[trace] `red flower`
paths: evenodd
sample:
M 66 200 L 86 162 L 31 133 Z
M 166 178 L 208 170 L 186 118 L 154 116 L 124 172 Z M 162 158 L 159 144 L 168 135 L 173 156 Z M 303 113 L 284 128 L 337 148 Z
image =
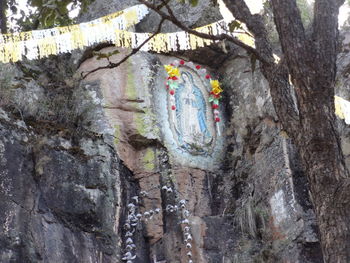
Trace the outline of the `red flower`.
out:
M 172 63 L 169 65 L 174 66 L 174 64 Z
M 199 70 L 201 67 L 200 65 L 197 65 L 196 68 L 197 69 Z
M 215 95 L 214 93 L 214 97 L 218 99 L 221 98 L 221 95 L 217 94 L 219 95 Z
M 212 107 L 212 109 L 218 109 L 219 107 L 219 105 L 217 104 L 213 104 Z
M 210 94 L 214 95 L 214 92 L 212 91 L 211 90 Z
M 174 77 L 173 75 L 172 80 L 178 80 L 178 79 L 175 75 Z
M 170 93 L 172 95 L 176 94 L 175 93 L 175 91 L 174 90 L 170 90 L 169 94 Z
M 176 108 L 174 105 L 170 108 L 173 110 L 177 109 Z
M 180 64 L 183 65 L 185 64 L 185 61 L 184 60 L 180 60 Z
M 208 73 L 205 77 L 206 79 L 210 79 L 210 75 Z
M 216 117 L 215 120 L 215 122 L 220 122 L 220 118 L 218 117 Z

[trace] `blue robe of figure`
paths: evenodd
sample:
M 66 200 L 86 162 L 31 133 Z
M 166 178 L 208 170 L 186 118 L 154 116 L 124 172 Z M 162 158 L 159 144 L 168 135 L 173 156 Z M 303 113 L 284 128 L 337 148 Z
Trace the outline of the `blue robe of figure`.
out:
M 211 136 L 206 123 L 206 102 L 204 97 L 201 91 L 194 83 L 193 78 L 191 74 L 187 72 L 182 72 L 181 75 L 183 82 L 179 86 L 175 94 L 176 114 L 177 120 L 181 119 L 181 114 L 189 114 L 182 112 L 182 108 L 184 103 L 191 103 L 192 107 L 197 108 L 197 118 L 200 130 L 207 138 Z M 191 91 L 194 96 L 195 100 L 188 99 L 188 101 L 181 101 L 181 93 L 186 91 L 185 87 L 188 83 L 191 87 Z M 181 121 L 177 124 L 179 124 L 179 130 L 181 130 L 177 132 L 183 133 L 182 132 L 185 127 L 182 127 Z M 183 144 L 182 137 L 182 133 L 179 139 Z

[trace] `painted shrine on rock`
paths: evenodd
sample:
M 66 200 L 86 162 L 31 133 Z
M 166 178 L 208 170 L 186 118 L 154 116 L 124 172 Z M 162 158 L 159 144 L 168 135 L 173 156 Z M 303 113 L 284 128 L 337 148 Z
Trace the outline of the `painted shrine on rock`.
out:
M 179 66 L 179 73 L 177 79 L 177 87 L 174 94 L 170 93 L 168 95 L 168 109 L 170 125 L 174 138 L 180 148 L 188 152 L 193 155 L 206 155 L 211 153 L 215 145 L 216 135 L 215 125 L 212 108 L 209 102 L 209 90 L 210 85 L 209 81 L 199 75 L 195 70 L 188 66 Z

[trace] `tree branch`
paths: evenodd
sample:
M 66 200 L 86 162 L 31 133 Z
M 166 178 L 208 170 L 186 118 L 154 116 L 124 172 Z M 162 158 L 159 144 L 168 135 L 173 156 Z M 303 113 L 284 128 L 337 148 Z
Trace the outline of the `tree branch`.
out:
M 144 41 L 136 48 L 132 50 L 129 54 L 119 61 L 120 62 L 114 63 L 109 61 L 109 63 L 108 65 L 103 67 L 99 67 L 95 69 L 90 71 L 85 75 L 84 76 L 82 71 L 81 75 L 83 80 L 84 79 L 89 75 L 99 70 L 104 69 L 108 69 L 115 68 L 119 66 L 123 63 L 129 58 L 135 54 L 148 42 L 155 36 L 161 32 L 161 29 L 163 24 L 165 20 L 163 19 L 162 19 L 159 24 L 157 29 L 155 33 L 154 33 Z
M 308 43 L 299 10 L 297 5 L 296 0 L 271 0 L 274 17 L 274 19 L 279 36 L 283 52 L 286 58 L 289 69 L 293 79 L 298 78 L 305 72 L 304 68 L 307 63 L 306 60 L 309 56 L 307 54 L 310 49 Z
M 215 40 L 227 40 L 241 47 L 255 55 L 262 64 L 262 72 L 270 84 L 271 94 L 276 112 L 284 127 L 289 134 L 292 134 L 300 128 L 299 117 L 297 112 L 292 94 L 292 88 L 289 82 L 289 74 L 287 66 L 283 63 L 279 65 L 276 65 L 271 46 L 268 40 L 267 33 L 261 16 L 251 14 L 247 6 L 243 0 L 231 0 L 230 5 L 234 16 L 241 21 L 247 24 L 248 29 L 251 31 L 256 39 L 257 50 L 246 45 L 240 41 L 226 34 L 222 34 L 218 36 L 214 36 L 198 32 L 183 25 L 183 23 L 177 19 L 169 6 L 165 4 L 168 14 L 167 14 L 160 10 L 154 5 L 144 0 L 138 0 L 142 3 L 159 14 L 163 18 L 173 23 L 181 29 L 192 34 L 203 38 Z M 224 0 L 225 2 L 230 0 Z M 233 1 L 236 5 L 232 3 Z
M 317 70 L 320 70 L 323 74 L 327 75 L 331 74 L 331 78 L 335 80 L 336 71 L 335 67 L 336 63 L 337 45 L 337 41 L 333 41 L 338 38 L 338 19 L 339 9 L 340 5 L 344 3 L 344 0 L 315 0 L 314 11 L 313 34 L 313 40 L 315 44 L 315 48 L 317 56 L 316 60 L 321 62 Z
M 294 139 L 293 136 L 294 134 L 298 134 L 300 130 L 300 121 L 298 109 L 298 102 L 296 98 L 292 92 L 294 89 L 289 81 L 289 73 L 285 58 L 282 58 L 277 66 L 274 67 L 274 69 L 267 72 L 263 72 L 269 81 L 270 90 L 271 96 L 276 113 L 284 128 L 290 137 Z
M 254 54 L 262 64 L 262 72 L 269 82 L 273 101 L 276 112 L 284 127 L 289 134 L 292 134 L 300 128 L 299 117 L 297 112 L 292 94 L 292 88 L 289 82 L 289 72 L 284 62 L 277 66 L 275 63 L 271 46 L 268 40 L 267 33 L 261 16 L 251 14 L 247 6 L 243 0 L 231 0 L 229 4 L 232 10 L 230 10 L 236 18 L 245 23 L 256 39 L 257 50 L 251 48 L 238 40 L 226 34 L 222 34 L 218 36 L 214 36 L 198 32 L 183 25 L 183 23 L 178 20 L 168 5 L 164 4 L 164 0 L 161 0 L 169 13 L 167 14 L 158 9 L 152 4 L 144 0 L 138 0 L 159 14 L 162 18 L 170 21 L 183 30 L 187 32 L 198 36 L 204 38 L 216 40 L 228 40 L 235 44 Z M 224 0 L 225 2 L 230 0 Z
M 249 9 L 244 0 L 223 0 L 226 6 L 235 18 L 244 23 L 245 23 L 249 31 L 253 34 L 255 39 L 256 49 L 260 56 L 264 58 L 265 64 L 271 65 L 275 64 L 271 45 L 268 39 L 268 34 L 266 30 L 262 16 L 257 14 L 252 15 Z
M 300 126 L 299 114 L 295 108 L 295 104 L 292 93 L 293 88 L 289 82 L 289 71 L 285 59 L 282 59 L 278 65 L 275 64 L 271 45 L 268 39 L 268 36 L 262 16 L 257 14 L 252 15 L 244 0 L 223 0 L 226 6 L 231 12 L 234 17 L 244 23 L 245 23 L 248 29 L 254 36 L 257 50 L 266 60 L 262 61 L 261 71 L 269 83 L 272 100 L 277 115 L 282 124 L 283 127 L 287 132 L 290 135 L 296 134 Z
M 6 10 L 7 6 L 6 4 L 6 0 L 0 0 L 0 33 L 2 34 L 6 34 L 7 32 L 7 23 Z
M 169 21 L 184 31 L 185 31 L 193 35 L 206 39 L 222 41 L 222 40 L 226 40 L 237 45 L 241 47 L 247 51 L 253 54 L 261 61 L 268 62 L 264 57 L 259 54 L 256 49 L 251 47 L 252 46 L 247 45 L 235 38 L 227 34 L 221 34 L 216 36 L 196 31 L 187 27 L 180 21 L 175 17 L 171 10 L 167 5 L 163 3 L 163 4 L 167 9 L 169 13 L 168 15 L 164 12 L 160 10 L 153 4 L 145 0 L 140 0 L 138 1 L 142 3 L 145 5 L 149 8 L 153 10 L 164 19 Z

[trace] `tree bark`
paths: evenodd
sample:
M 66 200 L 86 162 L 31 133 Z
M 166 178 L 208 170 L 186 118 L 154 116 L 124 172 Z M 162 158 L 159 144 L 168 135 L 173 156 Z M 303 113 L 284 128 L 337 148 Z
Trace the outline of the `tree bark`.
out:
M 344 163 L 338 136 L 337 132 L 334 126 L 335 121 L 334 110 L 334 106 L 329 104 L 325 104 L 314 94 L 310 92 L 305 92 L 304 97 L 304 102 L 300 104 L 300 110 L 303 115 L 302 122 L 302 129 L 299 136 L 293 136 L 300 153 L 304 168 L 310 182 L 311 194 L 316 213 L 321 236 L 321 241 L 325 262 L 350 262 L 350 237 L 349 233 L 350 219 L 350 193 L 348 173 Z M 314 87 L 298 86 L 303 91 L 315 88 L 321 88 L 317 80 L 311 77 Z M 303 114 L 307 110 L 308 114 Z
M 350 262 L 350 181 L 341 148 L 339 136 L 335 127 L 334 92 L 336 68 L 338 29 L 338 12 L 343 0 L 316 0 L 312 35 L 309 39 L 305 33 L 298 8 L 295 0 L 271 0 L 275 22 L 284 56 L 280 64 L 262 62 L 262 72 L 269 82 L 272 98 L 276 112 L 284 128 L 293 140 L 299 151 L 305 172 L 309 180 L 311 196 L 314 205 L 320 231 L 322 248 L 325 262 L 336 263 Z M 262 23 L 262 18 L 258 15 L 251 15 L 243 0 L 223 0 L 236 18 L 244 22 L 255 37 L 257 52 L 271 60 L 272 50 Z M 289 75 L 295 88 L 296 103 L 291 99 L 292 87 L 289 83 Z
M 7 32 L 7 26 L 6 9 L 6 0 L 0 0 L 0 29 L 2 34 L 8 33 Z
M 339 136 L 335 127 L 334 91 L 336 72 L 336 66 L 338 30 L 338 16 L 339 4 L 332 0 L 319 0 L 315 2 L 315 13 L 312 38 L 307 40 L 301 20 L 295 1 L 287 0 L 271 0 L 275 22 L 280 38 L 281 45 L 286 58 L 289 70 L 299 104 L 299 109 L 301 128 L 298 134 L 290 134 L 299 150 L 303 165 L 309 181 L 312 198 L 316 213 L 321 236 L 321 243 L 325 262 L 350 262 L 350 197 L 349 178 L 341 148 Z

